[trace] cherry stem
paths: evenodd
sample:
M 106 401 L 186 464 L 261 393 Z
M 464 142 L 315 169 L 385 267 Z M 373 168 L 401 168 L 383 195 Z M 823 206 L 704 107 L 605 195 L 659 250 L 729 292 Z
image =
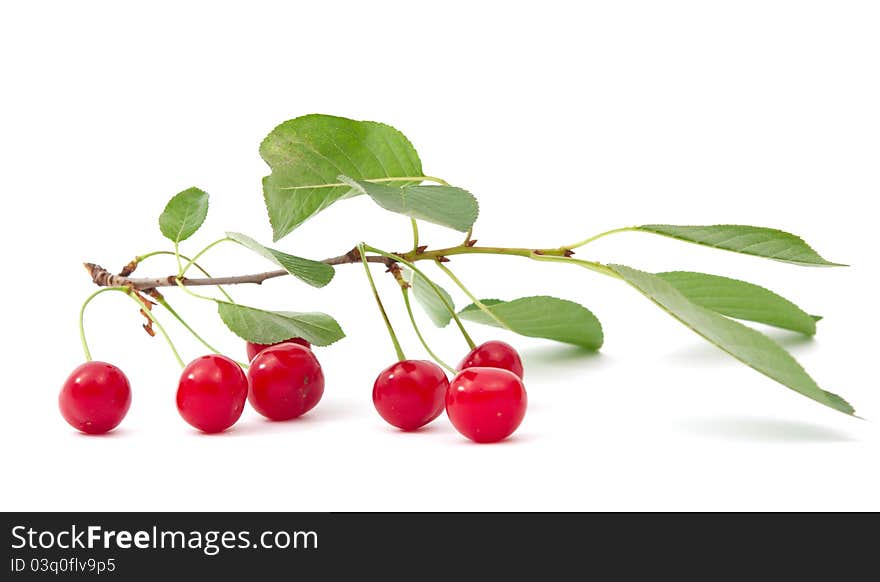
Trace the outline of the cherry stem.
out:
M 215 348 L 199 335 L 170 305 L 164 297 L 154 297 L 159 304 L 164 308 L 187 330 L 204 346 L 213 353 L 218 354 L 223 354 Z M 241 366 L 246 369 L 250 366 L 239 361 L 235 361 Z
M 88 344 L 84 328 L 84 316 L 86 308 L 91 301 L 103 292 L 112 291 L 128 292 L 127 287 L 104 287 L 94 292 L 86 298 L 81 307 L 79 318 L 79 330 L 81 343 L 86 360 L 87 361 L 92 361 L 91 353 Z
M 429 285 L 448 311 L 455 322 L 470 349 L 474 349 L 476 345 L 466 330 L 454 308 L 448 301 L 439 288 L 427 275 L 412 263 L 401 256 L 386 252 L 374 247 L 361 244 L 365 249 L 398 262 L 408 267 L 423 278 Z
M 403 296 L 405 305 L 413 328 L 422 345 L 428 354 L 441 366 L 451 373 L 456 375 L 457 371 L 447 364 L 434 353 L 424 338 L 414 316 L 409 297 L 409 288 L 404 285 L 400 286 Z
M 406 359 L 396 334 L 394 331 L 389 318 L 380 297 L 370 270 L 364 251 L 365 246 L 362 242 L 358 247 L 360 257 L 375 300 L 383 319 L 392 342 L 399 361 L 402 361 Z
M 176 283 L 178 287 L 191 296 L 200 299 L 213 302 L 218 302 L 218 300 L 214 298 L 199 294 L 192 291 L 186 286 L 183 284 L 183 280 L 181 278 L 177 278 Z
M 449 268 L 441 262 L 437 260 L 435 260 L 436 265 L 451 279 L 472 302 L 476 306 L 504 329 L 510 329 L 508 325 L 499 318 L 475 296 Z
M 169 346 L 174 356 L 181 368 L 185 368 L 185 364 L 180 356 L 174 344 L 165 329 L 152 312 L 150 308 L 136 292 L 129 291 L 127 294 L 137 303 L 140 305 L 142 311 L 157 327 Z

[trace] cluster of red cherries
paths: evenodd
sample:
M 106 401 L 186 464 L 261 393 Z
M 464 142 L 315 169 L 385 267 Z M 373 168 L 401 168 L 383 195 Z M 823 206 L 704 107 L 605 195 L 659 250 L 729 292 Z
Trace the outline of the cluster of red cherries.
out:
M 450 382 L 442 368 L 432 362 L 423 360 L 401 360 L 383 370 L 374 383 L 372 398 L 377 411 L 390 424 L 405 431 L 415 430 L 433 421 L 445 410 L 454 427 L 467 438 L 482 443 L 501 441 L 513 433 L 523 420 L 527 405 L 521 358 L 512 346 L 501 341 L 490 341 L 474 348 L 457 367 L 458 374 Z M 324 393 L 323 371 L 308 342 L 299 337 L 276 344 L 266 345 L 247 342 L 247 352 L 250 363 L 247 373 L 233 360 L 218 353 L 199 357 L 185 367 L 179 381 L 176 400 L 180 416 L 192 426 L 206 433 L 220 433 L 236 423 L 242 414 L 246 400 L 260 414 L 274 421 L 289 420 L 301 416 L 316 406 Z M 128 379 L 118 367 L 105 362 L 89 361 L 76 368 L 64 383 L 59 399 L 61 413 L 71 426 L 87 434 L 104 434 L 119 425 L 130 407 L 131 391 Z

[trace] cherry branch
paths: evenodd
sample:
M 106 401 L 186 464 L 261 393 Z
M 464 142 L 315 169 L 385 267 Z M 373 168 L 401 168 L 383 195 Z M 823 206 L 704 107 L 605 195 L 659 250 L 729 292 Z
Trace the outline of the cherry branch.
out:
M 267 280 L 289 275 L 288 271 L 281 269 L 251 274 L 220 277 L 181 278 L 176 275 L 170 275 L 162 277 L 140 278 L 130 276 L 137 266 L 137 262 L 133 261 L 126 265 L 121 274 L 115 274 L 94 263 L 83 263 L 94 284 L 100 287 L 126 287 L 137 290 L 146 290 L 160 287 L 187 286 L 210 286 L 244 284 L 261 284 Z M 539 249 L 497 247 L 474 247 L 475 240 L 463 245 L 429 251 L 424 245 L 406 253 L 394 254 L 407 262 L 430 260 L 445 262 L 447 256 L 465 254 L 494 254 L 526 257 L 530 258 L 553 257 L 570 257 L 574 252 L 567 248 Z M 347 253 L 320 261 L 329 265 L 339 265 L 356 263 L 362 260 L 357 246 Z M 398 262 L 394 258 L 370 255 L 366 257 L 366 262 L 383 264 L 390 269 Z

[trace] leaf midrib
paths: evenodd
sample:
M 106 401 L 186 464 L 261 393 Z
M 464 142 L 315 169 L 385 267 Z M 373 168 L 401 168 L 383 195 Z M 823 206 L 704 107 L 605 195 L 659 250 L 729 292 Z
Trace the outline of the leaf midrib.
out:
M 404 177 L 366 178 L 359 179 L 362 181 L 373 183 L 424 181 L 432 181 L 434 178 L 427 176 L 406 176 Z M 351 187 L 350 185 L 342 182 L 330 183 L 307 185 L 298 186 L 278 187 L 275 189 L 287 191 L 311 189 L 316 189 L 340 187 Z
M 194 214 L 194 210 L 191 212 L 191 205 L 187 205 L 184 209 L 184 213 L 179 226 L 175 235 L 175 242 L 180 242 L 182 234 L 185 232 L 190 216 Z M 195 204 L 198 205 L 199 201 Z

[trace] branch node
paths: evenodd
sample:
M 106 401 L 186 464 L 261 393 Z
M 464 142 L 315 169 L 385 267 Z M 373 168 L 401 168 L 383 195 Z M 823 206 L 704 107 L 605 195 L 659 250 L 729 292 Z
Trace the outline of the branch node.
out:
M 344 256 L 346 259 L 352 262 L 361 262 L 361 256 L 358 247 L 354 247 L 347 253 Z
M 407 282 L 403 276 L 401 267 L 398 263 L 394 262 L 388 267 L 387 272 L 391 273 L 397 281 L 399 285 L 403 288 L 408 288 L 412 286 Z
M 129 277 L 137 268 L 139 263 L 137 257 L 123 267 L 121 271 L 119 272 L 118 276 L 123 277 Z

